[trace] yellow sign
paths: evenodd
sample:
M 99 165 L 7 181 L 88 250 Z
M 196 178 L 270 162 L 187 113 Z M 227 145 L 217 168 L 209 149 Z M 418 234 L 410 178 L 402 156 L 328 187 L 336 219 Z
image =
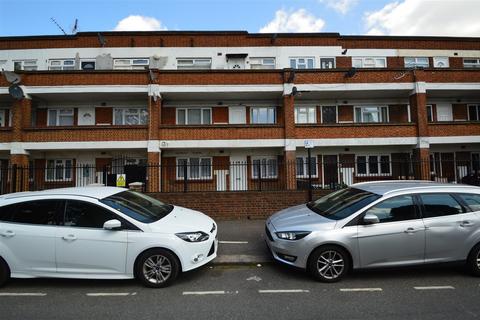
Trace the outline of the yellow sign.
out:
M 126 175 L 124 174 L 117 174 L 116 185 L 118 187 L 126 187 Z

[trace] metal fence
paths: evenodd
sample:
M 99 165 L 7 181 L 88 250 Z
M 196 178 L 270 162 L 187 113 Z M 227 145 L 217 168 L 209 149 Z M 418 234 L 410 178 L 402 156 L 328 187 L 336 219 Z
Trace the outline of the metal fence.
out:
M 55 188 L 96 185 L 129 187 L 136 183 L 136 188 L 146 192 L 255 191 L 295 190 L 338 189 L 359 182 L 382 180 L 428 180 L 455 183 L 480 184 L 480 171 L 477 164 L 470 161 L 413 161 L 409 159 L 402 161 L 389 161 L 380 157 L 358 157 L 356 162 L 336 161 L 319 162 L 313 157 L 309 163 L 308 158 L 298 158 L 294 161 L 281 161 L 277 158 L 273 158 L 243 162 L 217 163 L 210 161 L 191 163 L 131 165 L 121 165 L 97 167 L 91 165 L 69 166 L 57 165 L 52 167 L 16 166 L 5 166 L 0 169 L 0 194 L 20 191 L 32 191 Z

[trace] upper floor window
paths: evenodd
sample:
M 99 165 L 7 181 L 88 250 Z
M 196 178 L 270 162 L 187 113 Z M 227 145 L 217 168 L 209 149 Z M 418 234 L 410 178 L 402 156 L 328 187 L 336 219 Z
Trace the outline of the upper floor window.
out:
M 46 172 L 46 181 L 71 181 L 72 177 L 73 167 L 73 159 L 52 159 L 47 161 Z
M 55 59 L 53 60 L 49 60 L 48 65 L 48 69 L 51 70 L 74 70 L 75 68 L 75 60 L 73 59 Z
M 120 59 L 114 59 L 113 64 L 113 68 L 115 69 L 122 70 L 120 69 L 127 70 L 143 70 L 147 67 L 149 66 L 149 59 L 147 58 L 130 58 L 122 59 L 124 58 Z
M 465 69 L 466 68 L 480 68 L 480 58 L 466 58 L 463 61 Z
M 212 62 L 212 58 L 178 58 L 177 61 L 177 69 L 211 69 Z
M 7 123 L 6 118 L 7 118 L 8 110 L 9 109 L 0 109 L 0 127 L 11 126 L 11 117 L 9 117 L 10 123 Z
M 480 104 L 475 104 L 477 105 L 468 105 L 468 116 L 470 121 L 480 121 Z
M 352 58 L 352 66 L 356 68 L 386 68 L 387 66 L 386 58 L 384 57 L 354 57 L 356 58 Z
M 433 122 L 433 107 L 432 105 L 428 105 L 426 106 L 427 110 L 427 121 L 429 122 Z
M 327 124 L 337 123 L 337 107 L 335 106 L 322 106 L 321 111 L 322 109 L 322 115 L 321 113 L 322 119 L 322 123 Z
M 275 69 L 275 58 L 271 57 L 264 57 L 266 58 L 258 57 L 251 57 L 249 61 L 251 70 L 252 69 Z
M 252 107 L 251 110 L 251 123 L 254 124 L 272 124 L 276 123 L 276 108 L 274 107 Z
M 418 68 L 416 67 L 423 68 L 428 68 L 429 66 L 429 61 L 428 57 L 405 57 L 404 59 L 405 67 L 408 68 Z
M 73 108 L 65 108 L 63 109 L 48 109 L 48 126 L 73 126 L 74 122 L 74 112 Z
M 335 58 L 333 57 L 320 57 L 320 68 L 323 69 L 331 69 L 335 68 Z
M 307 123 L 316 123 L 316 106 L 308 107 L 298 106 L 300 107 L 295 107 L 295 123 L 300 123 L 298 124 Z
M 315 60 L 314 57 L 291 57 L 290 60 L 290 67 L 294 69 L 312 69 L 315 67 L 314 60 Z
M 187 178 L 187 180 L 204 179 L 212 179 L 212 158 L 202 158 L 192 157 L 190 158 L 177 158 L 177 179 L 182 179 Z
M 211 108 L 177 108 L 176 113 L 176 123 L 180 125 L 194 125 L 207 124 L 211 124 L 211 112 L 212 112 Z
M 371 155 L 367 156 L 356 156 L 357 175 L 391 175 L 391 170 L 390 155 Z
M 433 64 L 435 68 L 448 68 L 449 66 L 449 57 L 433 57 Z
M 148 113 L 146 108 L 114 108 L 114 114 L 113 125 L 143 125 L 147 124 Z
M 16 71 L 20 70 L 29 71 L 34 71 L 38 69 L 37 64 L 37 60 L 19 60 L 17 61 L 13 61 L 14 63 L 14 70 Z
M 95 60 L 82 60 L 80 63 L 80 68 L 83 70 L 95 70 L 95 66 L 96 64 Z
M 371 123 L 388 122 L 388 107 L 384 106 L 361 106 L 359 107 L 355 107 L 355 122 L 360 123 Z

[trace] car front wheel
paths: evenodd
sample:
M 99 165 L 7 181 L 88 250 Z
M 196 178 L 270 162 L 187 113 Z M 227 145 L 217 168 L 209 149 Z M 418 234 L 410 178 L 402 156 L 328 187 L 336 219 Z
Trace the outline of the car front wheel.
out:
M 2 287 L 10 278 L 10 270 L 6 262 L 0 257 L 0 287 Z
M 476 276 L 480 276 L 480 244 L 479 242 L 472 250 L 467 260 L 467 266 L 472 274 Z
M 142 254 L 137 261 L 136 270 L 136 275 L 143 285 L 153 288 L 160 288 L 169 286 L 174 281 L 178 275 L 180 267 L 177 257 L 169 251 L 162 249 L 152 249 Z
M 308 269 L 312 276 L 318 280 L 324 282 L 335 282 L 340 280 L 347 274 L 350 263 L 348 254 L 343 249 L 333 246 L 325 246 L 318 248 L 311 254 Z

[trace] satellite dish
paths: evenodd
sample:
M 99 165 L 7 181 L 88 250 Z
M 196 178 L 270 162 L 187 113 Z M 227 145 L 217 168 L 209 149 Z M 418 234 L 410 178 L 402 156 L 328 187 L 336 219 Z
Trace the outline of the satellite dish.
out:
M 19 100 L 23 99 L 24 97 L 24 93 L 22 89 L 19 85 L 15 84 L 14 84 L 9 87 L 9 93 L 14 99 Z
M 17 74 L 11 71 L 2 71 L 2 73 L 5 78 L 8 82 L 12 84 L 16 84 L 20 83 L 21 79 L 20 75 Z
M 352 78 L 356 73 L 357 72 L 355 67 L 353 67 L 347 71 L 344 76 L 346 78 Z

